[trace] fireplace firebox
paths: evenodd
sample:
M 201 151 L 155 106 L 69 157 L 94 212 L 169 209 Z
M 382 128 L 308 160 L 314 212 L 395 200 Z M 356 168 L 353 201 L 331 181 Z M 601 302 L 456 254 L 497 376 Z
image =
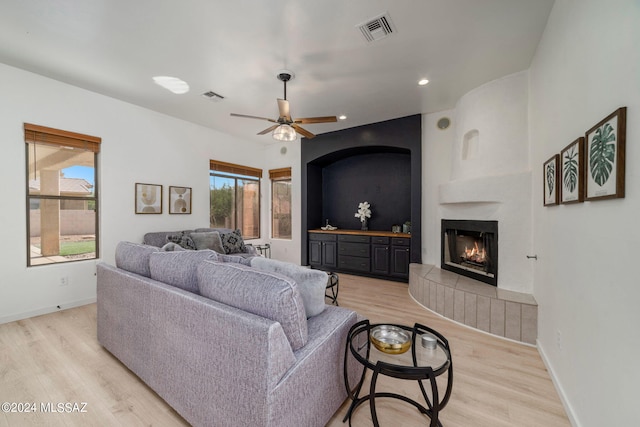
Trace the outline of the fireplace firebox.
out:
M 498 221 L 452 220 L 442 219 L 441 230 L 441 268 L 496 286 L 498 277 Z

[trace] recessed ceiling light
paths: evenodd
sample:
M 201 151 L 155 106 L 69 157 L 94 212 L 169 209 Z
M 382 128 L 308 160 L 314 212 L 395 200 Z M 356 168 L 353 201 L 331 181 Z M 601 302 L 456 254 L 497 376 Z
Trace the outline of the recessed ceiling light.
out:
M 180 79 L 175 77 L 165 76 L 154 76 L 153 79 L 155 83 L 172 92 L 176 94 L 183 94 L 188 92 L 190 88 L 188 84 L 184 81 Z
M 338 118 L 341 120 L 346 120 L 347 116 L 343 114 L 344 115 L 340 115 Z
M 418 81 L 418 84 L 421 86 L 423 86 L 429 83 L 429 80 L 427 79 L 422 79 Z

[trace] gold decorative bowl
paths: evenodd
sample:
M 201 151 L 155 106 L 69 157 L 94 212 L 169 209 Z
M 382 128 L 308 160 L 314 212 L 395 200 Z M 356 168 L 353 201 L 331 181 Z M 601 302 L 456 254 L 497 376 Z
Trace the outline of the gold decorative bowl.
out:
M 411 346 L 411 335 L 407 330 L 390 325 L 380 325 L 371 329 L 370 334 L 370 342 L 380 351 L 390 354 L 401 354 L 407 351 Z

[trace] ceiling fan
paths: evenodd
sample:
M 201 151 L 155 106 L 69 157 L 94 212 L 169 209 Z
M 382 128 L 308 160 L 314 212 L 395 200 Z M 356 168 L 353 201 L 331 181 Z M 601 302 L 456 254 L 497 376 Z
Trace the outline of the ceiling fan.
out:
M 287 70 L 283 70 L 277 73 L 277 78 L 284 83 L 284 99 L 277 98 L 279 112 L 279 116 L 277 120 L 256 116 L 232 113 L 231 116 L 249 118 L 269 121 L 275 124 L 258 133 L 258 135 L 263 135 L 271 132 L 274 139 L 281 141 L 292 141 L 296 139 L 296 131 L 305 137 L 310 139 L 316 136 L 298 124 L 312 124 L 334 122 L 338 121 L 335 116 L 314 117 L 293 119 L 290 114 L 290 110 L 286 95 L 286 88 L 287 82 L 293 78 L 293 73 Z

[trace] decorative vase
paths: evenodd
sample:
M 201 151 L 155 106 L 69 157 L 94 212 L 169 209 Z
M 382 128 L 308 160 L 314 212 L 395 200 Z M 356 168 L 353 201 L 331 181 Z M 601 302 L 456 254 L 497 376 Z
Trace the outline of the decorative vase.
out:
M 366 217 L 362 219 L 361 224 L 361 230 L 364 231 L 368 231 L 368 221 Z

